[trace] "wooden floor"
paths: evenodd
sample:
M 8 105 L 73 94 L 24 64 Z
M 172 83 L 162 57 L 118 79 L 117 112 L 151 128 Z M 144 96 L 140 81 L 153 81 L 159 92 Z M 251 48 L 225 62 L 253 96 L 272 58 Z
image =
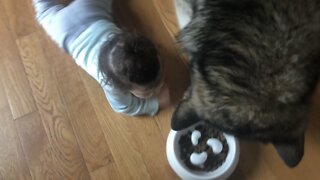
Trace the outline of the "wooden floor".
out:
M 173 105 L 162 111 L 155 118 L 145 117 L 127 117 L 114 113 L 110 108 L 99 85 L 82 70 L 76 66 L 70 57 L 60 51 L 45 34 L 35 21 L 31 0 L 0 0 L 0 175 L 0 179 L 5 180 L 36 179 L 34 180 L 56 179 L 98 179 L 102 180 L 109 179 L 155 179 L 164 180 L 179 179 L 170 168 L 166 160 L 165 149 L 166 138 L 169 132 L 171 114 L 176 103 L 182 95 L 188 81 L 186 63 L 183 59 L 183 55 L 178 52 L 174 39 L 177 27 L 171 0 L 116 0 L 117 20 L 128 29 L 137 31 L 144 34 L 154 41 L 165 63 L 167 78 L 173 99 Z M 271 146 L 247 142 L 241 142 L 241 153 L 239 165 L 235 172 L 230 179 L 270 180 L 275 179 L 301 179 L 305 180 L 320 179 L 320 87 L 318 89 L 310 117 L 310 123 L 306 137 L 305 155 L 300 165 L 294 169 L 287 168 L 281 161 Z

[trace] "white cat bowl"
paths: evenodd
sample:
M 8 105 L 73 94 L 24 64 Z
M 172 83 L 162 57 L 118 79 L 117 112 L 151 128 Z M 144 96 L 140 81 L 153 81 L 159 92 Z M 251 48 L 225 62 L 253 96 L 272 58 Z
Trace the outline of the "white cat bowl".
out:
M 192 132 L 192 138 L 195 133 L 195 128 L 202 123 L 198 123 L 193 125 L 188 128 L 181 131 L 175 131 L 171 130 L 168 137 L 166 147 L 167 158 L 171 167 L 176 173 L 180 178 L 188 180 L 212 180 L 210 179 L 221 180 L 226 179 L 232 174 L 236 167 L 238 162 L 240 150 L 238 140 L 233 136 L 223 133 L 225 139 L 224 143 L 228 144 L 228 151 L 225 155 L 225 161 L 218 167 L 211 171 L 193 170 L 189 167 L 186 164 L 181 158 L 181 151 L 179 141 L 182 136 Z M 194 139 L 193 137 L 191 146 L 195 145 L 194 144 Z M 217 149 L 212 146 L 212 150 Z M 209 159 L 205 159 L 209 162 L 206 163 L 210 163 Z M 198 140 L 195 141 L 198 142 Z M 191 157 L 190 160 L 191 163 Z

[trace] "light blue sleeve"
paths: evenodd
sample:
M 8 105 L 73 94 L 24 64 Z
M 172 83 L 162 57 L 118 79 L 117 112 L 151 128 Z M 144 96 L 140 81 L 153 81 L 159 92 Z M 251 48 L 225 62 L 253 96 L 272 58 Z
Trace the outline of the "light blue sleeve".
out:
M 123 92 L 111 86 L 107 85 L 106 84 L 103 88 L 110 105 L 113 109 L 115 111 L 119 113 L 121 113 L 133 116 L 142 115 L 146 115 L 154 116 L 158 111 L 159 107 L 157 97 L 154 96 L 148 99 L 141 99 L 136 97 L 129 92 Z
M 114 111 L 132 116 L 143 115 L 148 115 L 152 116 L 156 115 L 159 109 L 159 105 L 158 100 L 156 96 L 152 96 L 151 98 L 147 99 L 143 99 L 136 97 L 129 92 L 125 92 L 121 91 L 118 89 L 108 85 L 104 85 L 103 88 L 105 94 L 108 100 L 110 105 Z

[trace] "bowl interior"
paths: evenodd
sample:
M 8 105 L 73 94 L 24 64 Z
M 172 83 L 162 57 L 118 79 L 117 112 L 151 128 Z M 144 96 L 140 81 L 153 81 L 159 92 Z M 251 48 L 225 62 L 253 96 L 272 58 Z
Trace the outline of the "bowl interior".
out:
M 193 131 L 198 124 L 199 126 L 199 123 L 196 124 L 188 128 L 178 132 L 175 134 L 173 142 L 174 155 L 177 159 L 178 163 L 187 171 L 192 174 L 196 176 L 203 177 L 211 177 L 213 178 L 222 176 L 222 175 L 228 171 L 233 171 L 235 166 L 236 163 L 237 165 L 239 149 L 237 140 L 234 137 L 227 134 L 223 133 L 225 137 L 229 147 L 229 151 L 225 161 L 221 166 L 216 169 L 212 171 L 207 172 L 205 171 L 198 171 L 189 169 L 181 159 L 180 156 L 180 149 L 179 140 L 181 136 L 189 132 L 189 131 Z

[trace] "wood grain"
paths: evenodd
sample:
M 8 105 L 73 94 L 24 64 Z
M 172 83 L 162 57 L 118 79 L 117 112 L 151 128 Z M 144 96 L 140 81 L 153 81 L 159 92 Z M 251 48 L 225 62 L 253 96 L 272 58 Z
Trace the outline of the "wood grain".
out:
M 10 30 L 8 20 L 5 15 L 1 2 L 0 4 L 0 40 L 1 38 L 0 47 L 0 74 L 3 84 L 9 103 L 12 114 L 14 119 L 18 118 L 36 110 L 36 108 L 32 94 L 31 89 L 26 76 L 23 65 L 20 58 L 18 49 L 15 43 L 15 40 Z
M 127 123 L 128 119 L 115 113 L 111 108 L 104 97 L 104 93 L 102 91 L 100 86 L 82 70 L 79 71 L 83 80 L 91 101 L 95 111 L 99 119 L 100 127 L 101 125 L 105 137 L 110 147 L 112 147 L 111 152 L 118 167 L 119 173 L 123 175 L 123 179 L 150 179 L 150 175 L 148 171 L 138 147 L 136 143 L 132 133 Z
M 240 155 L 238 167 L 245 175 L 246 179 L 254 180 L 257 179 L 261 179 L 270 180 L 277 179 L 275 175 L 268 165 L 263 157 L 264 156 L 261 152 L 263 148 L 260 147 L 258 143 L 254 142 L 241 141 L 240 146 Z
M 15 36 L 19 37 L 27 35 L 35 31 L 37 27 L 35 20 L 34 11 L 32 5 L 32 0 L 1 0 L 2 3 L 7 16 L 6 16 L 9 21 L 10 27 L 13 32 Z
M 167 31 L 172 38 L 175 38 L 179 31 L 179 29 L 175 13 L 175 9 L 174 7 L 173 0 L 160 0 L 162 1 L 156 0 L 152 0 L 153 4 L 153 5 L 157 11 L 158 14 L 164 27 L 165 27 Z
M 59 169 L 59 165 L 54 159 L 51 146 L 48 138 L 43 126 L 40 116 L 37 111 L 28 115 L 23 117 L 17 121 L 16 120 L 16 124 L 22 144 L 23 148 L 31 173 L 33 179 L 41 180 L 50 179 L 62 179 L 63 177 Z
M 66 106 L 70 121 L 74 129 L 75 134 L 79 142 L 80 148 L 89 171 L 93 179 L 120 179 L 121 175 L 118 171 L 109 147 L 105 139 L 97 117 L 83 83 L 78 72 L 78 68 L 72 59 L 61 51 L 57 46 L 57 45 L 47 38 L 41 38 L 42 43 L 46 48 L 44 49 L 46 57 L 50 60 L 49 63 L 55 70 L 59 86 L 58 88 Z
M 39 35 L 40 34 L 34 33 L 18 39 L 17 41 L 26 71 L 40 115 L 53 150 L 54 159 L 59 163 L 59 168 L 64 178 L 71 179 L 89 179 L 89 174 L 84 161 L 71 125 L 68 118 L 65 108 L 58 90 L 57 88 L 58 84 L 51 67 L 48 63 L 41 46 Z
M 31 179 L 30 172 L 23 152 L 21 146 L 14 123 L 14 121 L 9 107 L 1 80 L 0 81 L 0 116 L 1 114 L 0 123 L 0 179 L 16 180 L 17 179 L 26 180 Z
M 310 120 L 308 128 L 309 128 L 312 135 L 317 142 L 320 142 L 320 130 L 319 132 L 320 124 L 320 84 L 319 82 L 317 90 L 314 94 L 314 95 L 312 99 L 312 108 L 311 108 L 309 116 L 310 116 Z
M 157 122 L 149 117 L 144 116 L 142 117 L 126 117 L 128 125 L 131 131 L 142 157 L 143 158 L 151 178 L 152 179 L 176 179 L 176 176 L 170 167 L 167 161 L 166 156 L 166 138 L 163 138 L 160 130 L 157 125 Z

